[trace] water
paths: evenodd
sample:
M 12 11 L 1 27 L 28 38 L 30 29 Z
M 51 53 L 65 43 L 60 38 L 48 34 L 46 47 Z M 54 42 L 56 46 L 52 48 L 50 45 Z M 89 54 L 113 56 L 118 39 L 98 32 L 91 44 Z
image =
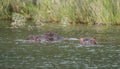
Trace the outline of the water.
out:
M 63 27 L 55 24 L 49 25 L 51 24 L 44 26 L 40 27 L 36 27 L 32 25 L 25 27 L 27 28 L 22 28 L 14 29 L 7 27 L 9 26 L 9 22 L 1 22 L 0 31 L 0 69 L 120 69 L 120 30 L 119 26 L 113 26 L 109 28 L 105 26 L 98 27 L 96 26 L 87 26 L 83 25 L 75 26 Z M 35 35 L 43 33 L 47 31 L 52 31 L 57 33 L 62 36 L 67 37 L 79 38 L 80 37 L 92 37 L 92 36 L 97 38 L 98 45 L 96 46 L 81 46 L 79 43 L 79 41 L 68 41 L 60 42 L 49 44 L 31 43 L 27 43 L 17 42 L 14 40 L 21 39 L 25 39 L 28 35 L 33 34 Z

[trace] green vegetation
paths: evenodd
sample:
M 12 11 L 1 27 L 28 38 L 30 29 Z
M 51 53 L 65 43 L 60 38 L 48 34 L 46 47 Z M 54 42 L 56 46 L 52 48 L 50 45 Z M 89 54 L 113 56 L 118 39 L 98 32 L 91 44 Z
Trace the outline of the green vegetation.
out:
M 0 0 L 0 19 L 8 19 L 12 18 L 12 14 L 15 13 L 17 13 L 22 15 L 26 17 L 26 19 L 32 19 L 37 24 L 41 24 L 39 25 L 46 23 L 55 23 L 72 24 L 80 23 L 87 24 L 95 24 L 99 25 L 103 24 L 108 25 L 120 25 L 120 0 Z

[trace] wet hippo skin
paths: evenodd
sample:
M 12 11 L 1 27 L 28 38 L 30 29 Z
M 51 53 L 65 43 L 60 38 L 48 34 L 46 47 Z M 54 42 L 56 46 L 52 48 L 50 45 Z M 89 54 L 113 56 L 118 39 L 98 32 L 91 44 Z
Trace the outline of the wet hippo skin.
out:
M 28 40 L 32 40 L 32 41 L 44 43 L 49 42 L 59 42 L 65 40 L 75 40 L 75 37 L 74 39 L 66 38 L 60 36 L 53 32 L 47 32 L 41 35 L 30 35 L 25 39 Z
M 83 45 L 96 45 L 96 38 L 92 37 L 93 38 L 85 38 L 81 37 L 80 40 L 80 44 Z

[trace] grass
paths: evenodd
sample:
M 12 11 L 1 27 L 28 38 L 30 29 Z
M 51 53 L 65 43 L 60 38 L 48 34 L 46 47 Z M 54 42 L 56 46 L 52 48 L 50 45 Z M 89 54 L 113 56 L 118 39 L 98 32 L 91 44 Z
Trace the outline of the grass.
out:
M 20 13 L 20 14 L 32 19 L 38 24 L 52 22 L 58 23 L 62 22 L 67 21 L 67 23 L 72 24 L 76 23 L 74 24 L 80 23 L 87 24 L 108 25 L 120 25 L 120 10 L 119 5 L 120 7 L 120 1 L 118 0 L 75 0 L 77 1 L 73 0 L 42 0 L 38 1 L 40 0 L 33 1 L 35 0 L 28 1 L 30 0 L 23 1 L 25 0 L 11 0 L 13 1 L 7 0 L 1 0 L 0 3 L 0 18 L 7 18 L 12 16 L 12 13 L 16 13 L 14 12 Z

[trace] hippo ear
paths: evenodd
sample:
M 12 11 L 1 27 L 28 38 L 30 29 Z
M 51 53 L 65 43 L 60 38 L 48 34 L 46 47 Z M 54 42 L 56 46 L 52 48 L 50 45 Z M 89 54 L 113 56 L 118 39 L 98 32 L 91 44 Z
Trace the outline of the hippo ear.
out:
M 96 38 L 94 37 L 93 36 L 92 40 L 96 45 Z
M 96 38 L 94 37 L 92 38 L 96 40 Z

